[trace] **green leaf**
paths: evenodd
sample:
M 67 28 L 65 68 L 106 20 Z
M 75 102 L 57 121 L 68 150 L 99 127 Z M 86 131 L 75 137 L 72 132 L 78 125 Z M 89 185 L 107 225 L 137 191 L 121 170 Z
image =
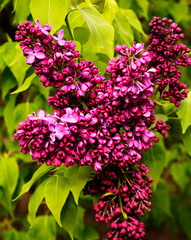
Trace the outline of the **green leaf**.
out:
M 168 119 L 168 117 L 166 115 L 162 114 L 156 114 L 155 116 L 156 118 L 156 122 L 158 119 L 162 119 L 165 123 Z
M 102 10 L 102 15 L 108 22 L 112 24 L 114 18 L 118 10 L 118 6 L 115 0 L 106 0 L 106 2 L 103 12 Z
M 137 3 L 140 8 L 141 8 L 143 16 L 147 19 L 148 19 L 148 13 L 149 5 L 149 1 L 147 0 L 136 0 Z
M 29 114 L 32 114 L 33 112 L 37 112 L 37 108 L 35 104 L 34 103 L 30 103 L 27 101 L 28 102 L 18 104 L 15 108 L 13 112 L 14 122 L 16 127 L 20 122 L 24 122 Z
M 188 240 L 190 240 L 191 238 L 191 230 L 190 226 L 191 220 L 191 209 L 186 208 L 184 209 L 180 209 L 178 219 L 179 224 L 180 222 L 180 226 L 181 228 L 188 238 Z
M 50 24 L 52 28 L 52 32 L 55 33 L 64 23 L 66 14 L 69 12 L 71 4 L 71 1 L 69 0 L 64 0 L 66 1 L 60 0 L 31 0 L 30 7 L 31 13 L 33 17 L 34 20 L 39 19 L 42 25 Z
M 13 110 L 14 112 L 15 106 L 16 95 L 14 96 L 9 96 L 9 100 L 6 105 L 4 109 L 4 117 L 5 123 L 7 127 L 8 132 L 10 136 L 12 135 L 15 128 L 15 124 Z
M 132 31 L 129 21 L 129 19 L 125 13 L 124 10 L 120 9 L 119 9 L 115 17 L 113 22 L 115 29 L 116 37 L 119 44 L 121 44 L 125 43 L 128 47 L 131 46 L 134 40 L 133 32 Z M 120 40 L 121 38 L 121 42 Z
M 75 9 L 68 14 L 68 18 L 69 24 L 71 29 L 74 29 L 78 27 L 82 27 L 85 22 L 85 20 L 82 15 L 81 12 L 80 12 L 76 9 Z
M 29 88 L 32 82 L 35 78 L 37 78 L 36 74 L 34 72 L 30 77 L 26 78 L 26 80 L 24 82 L 18 89 L 11 93 L 12 94 L 17 94 L 26 90 Z
M 73 197 L 71 193 L 70 193 L 66 201 L 62 210 L 61 216 L 61 220 L 63 228 L 67 231 L 70 236 L 72 240 L 74 239 L 73 234 L 74 227 L 76 222 L 78 209 Z
M 31 240 L 33 239 L 44 240 L 56 240 L 56 224 L 54 219 L 53 216 L 50 216 L 46 215 L 44 216 L 40 216 L 36 218 L 34 223 L 32 227 L 28 232 L 29 235 Z
M 144 152 L 143 154 L 145 163 L 148 168 L 149 168 L 151 172 L 150 173 L 150 177 L 153 178 L 153 186 L 155 190 L 157 185 L 157 184 L 163 171 L 165 166 L 166 166 L 166 156 L 162 146 L 155 144 L 152 145 L 154 146 Z
M 80 193 L 84 187 L 90 175 L 93 171 L 93 168 L 90 166 L 82 166 L 74 165 L 76 166 L 71 166 L 66 169 L 64 175 L 66 178 L 70 179 L 70 190 L 72 193 L 74 197 L 76 204 L 78 204 L 79 197 Z
M 30 67 L 26 63 L 25 57 L 23 57 L 23 54 L 21 49 L 18 43 L 16 42 L 8 42 L 4 44 L 3 53 L 3 58 L 5 62 L 10 69 L 13 74 L 17 80 L 19 87 L 21 85 L 25 77 L 26 74 L 26 70 Z
M 2 53 L 3 52 L 4 44 L 0 46 L 0 70 L 4 64 L 4 61 Z
M 160 210 L 161 211 L 165 213 L 169 216 L 172 217 L 172 214 L 170 208 L 170 202 L 169 195 L 167 191 L 166 185 L 161 183 L 160 182 L 157 186 L 156 190 L 153 195 L 153 200 L 155 203 L 155 207 L 159 208 Z
M 14 88 L 17 84 L 17 82 L 11 71 L 10 71 L 8 67 L 6 67 L 4 71 L 3 71 L 1 83 L 2 87 L 2 96 L 3 100 L 4 100 L 6 96 L 12 88 Z
M 182 21 L 183 21 L 188 18 L 189 11 L 189 7 L 188 4 L 187 4 L 184 2 L 180 2 L 178 3 L 173 3 L 171 7 L 170 9 L 169 7 L 169 11 L 174 18 L 177 23 L 181 22 Z
M 31 240 L 30 237 L 27 232 L 22 231 L 18 231 L 17 233 L 19 238 L 19 240 L 24 240 L 22 239 L 27 240 Z M 10 240 L 12 240 L 11 238 Z
M 50 87 L 44 87 L 40 81 L 39 77 L 37 76 L 36 75 L 35 81 L 32 83 L 38 87 L 38 91 L 45 97 L 46 100 L 49 96 Z
M 48 172 L 54 168 L 54 166 L 50 165 L 52 166 L 48 166 L 44 164 L 40 166 L 35 172 L 30 180 L 31 181 L 29 181 L 23 185 L 20 193 L 14 200 L 18 199 L 20 196 L 29 191 L 29 190 L 34 183 L 40 178 Z
M 14 10 L 12 11 L 15 11 L 15 16 L 18 23 L 23 22 L 25 21 L 30 13 L 30 7 L 29 9 L 30 0 L 25 0 L 24 4 L 23 5 L 23 0 L 14 0 Z
M 77 218 L 75 226 L 73 232 L 74 232 L 74 236 L 75 238 L 80 240 L 83 239 L 84 239 L 84 229 L 85 231 L 84 217 L 85 209 L 83 208 L 79 205 L 78 207 Z
M 83 9 L 78 6 L 79 11 L 80 11 L 84 18 L 88 26 L 95 46 L 97 51 L 99 52 L 103 52 L 106 53 L 111 59 L 113 56 L 113 52 L 114 44 L 113 39 L 114 41 L 114 31 L 113 27 L 109 22 L 105 20 L 101 14 L 94 8 L 90 6 L 86 5 Z
M 142 28 L 142 27 L 141 23 L 138 18 L 134 11 L 130 9 L 121 9 L 120 13 L 124 15 L 124 18 L 127 18 L 130 25 L 133 27 L 139 32 L 145 36 L 145 34 Z
M 191 141 L 191 126 L 189 126 L 184 134 L 182 134 L 183 142 L 186 150 L 189 155 L 191 156 L 191 143 L 190 145 Z
M 3 240 L 19 240 L 18 232 L 14 229 L 9 229 L 11 230 L 4 231 L 3 234 Z
M 74 235 L 76 239 L 83 240 L 95 240 L 100 239 L 100 237 L 96 230 L 93 227 L 85 225 L 84 223 L 84 219 L 85 209 L 79 206 L 78 207 L 78 212 L 77 219 L 74 230 Z
M 171 167 L 171 173 L 174 180 L 180 188 L 182 192 L 183 191 L 184 191 L 186 186 L 188 183 L 190 179 L 190 177 L 188 173 L 188 167 L 187 163 L 183 163 L 185 162 L 181 163 L 173 163 Z
M 2 1 L 1 2 L 0 7 L 0 11 L 4 10 L 2 9 L 5 8 L 5 6 L 11 1 L 9 0 L 4 0 Z
M 85 229 L 84 234 L 84 240 L 95 240 L 99 239 L 99 235 L 97 231 L 92 227 L 91 226 L 87 226 Z
M 44 189 L 45 198 L 47 205 L 49 209 L 52 213 L 54 215 L 55 219 L 60 226 L 62 227 L 62 224 L 60 220 L 61 211 L 65 203 L 69 193 L 70 189 L 69 179 L 60 175 L 53 175 L 47 179 Z
M 1 164 L 0 173 L 0 187 L 1 185 L 4 190 L 4 193 L 3 198 L 6 200 L 3 202 L 6 202 L 6 206 L 8 206 L 8 210 L 11 214 L 12 212 L 12 197 L 14 192 L 17 185 L 19 174 L 19 170 L 18 165 L 16 161 L 16 159 L 9 157 L 4 157 L 0 156 L 0 166 Z
M 177 113 L 180 118 L 180 122 L 182 127 L 182 131 L 183 135 L 185 133 L 187 128 L 191 125 L 191 92 L 189 92 L 187 98 L 182 101 Z
M 133 0 L 127 0 L 129 1 L 125 0 L 119 0 L 117 1 L 120 8 L 122 8 L 126 9 L 130 8 Z
M 42 201 L 44 197 L 44 189 L 45 181 L 44 181 L 40 183 L 37 187 L 35 191 L 32 195 L 29 202 L 28 207 L 29 215 L 31 223 L 32 224 L 33 224 L 36 217 L 36 213 L 38 209 L 38 208 Z

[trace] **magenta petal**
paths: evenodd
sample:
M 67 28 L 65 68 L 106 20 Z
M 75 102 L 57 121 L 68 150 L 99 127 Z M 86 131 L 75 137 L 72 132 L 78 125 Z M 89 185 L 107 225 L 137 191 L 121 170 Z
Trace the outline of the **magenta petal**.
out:
M 54 142 L 55 140 L 55 135 L 56 134 L 52 133 L 50 135 L 51 140 Z
M 36 25 L 40 28 L 41 28 L 41 24 L 38 18 L 36 21 Z
M 40 44 L 36 44 L 33 48 L 34 51 L 37 52 L 41 50 L 41 45 Z
M 81 89 L 84 93 L 85 92 L 88 90 L 88 86 L 84 83 L 82 84 L 81 85 Z
M 50 124 L 48 128 L 50 130 L 48 131 L 54 132 L 55 130 L 55 126 L 51 124 Z
M 58 132 L 57 134 L 56 132 L 56 137 L 60 140 L 63 138 L 64 134 L 64 132 Z
M 43 118 L 47 115 L 45 115 L 45 111 L 41 109 L 40 109 L 37 114 L 39 118 Z
M 67 108 L 65 109 L 67 114 L 72 114 L 73 112 L 74 111 L 70 108 Z
M 28 64 L 32 64 L 35 60 L 35 55 L 33 54 L 29 54 L 31 55 L 27 56 L 27 60 L 26 63 Z
M 51 26 L 48 24 L 42 27 L 44 29 L 42 30 L 49 31 L 51 30 Z
M 42 52 L 38 52 L 34 55 L 39 59 L 43 59 L 47 56 Z
M 57 35 L 59 39 L 62 39 L 64 35 L 64 30 L 60 30 Z
M 33 50 L 32 49 L 28 47 L 23 47 L 25 48 L 22 48 L 24 54 L 29 54 L 33 53 Z
M 66 128 L 61 124 L 57 124 L 55 128 L 56 131 L 62 131 Z
M 58 38 L 58 43 L 60 46 L 64 46 L 65 42 L 65 40 L 59 39 Z
M 74 116 L 68 116 L 66 115 L 62 117 L 62 121 L 68 122 L 71 123 L 76 123 L 77 122 L 76 118 L 72 117 Z

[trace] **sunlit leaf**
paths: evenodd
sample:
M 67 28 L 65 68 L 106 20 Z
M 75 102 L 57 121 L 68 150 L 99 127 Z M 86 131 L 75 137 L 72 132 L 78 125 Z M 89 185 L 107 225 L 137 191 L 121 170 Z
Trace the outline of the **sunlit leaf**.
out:
M 115 31 L 118 43 L 121 44 L 126 44 L 128 47 L 131 46 L 134 40 L 133 32 L 132 31 L 129 21 L 129 19 L 125 13 L 124 10 L 120 9 L 119 9 L 115 17 L 113 22 L 115 29 Z M 120 40 L 121 38 L 121 42 Z
M 29 181 L 23 185 L 20 193 L 15 200 L 19 198 L 20 196 L 29 191 L 29 190 L 34 183 L 40 178 L 52 169 L 55 167 L 53 166 L 48 166 L 44 164 L 38 168 L 35 172 L 30 180 L 31 181 Z
M 4 109 L 4 116 L 5 124 L 6 124 L 9 135 L 12 135 L 15 128 L 14 114 L 13 114 L 15 107 L 15 105 L 16 95 L 12 96 L 9 96 L 8 100 L 9 100 L 6 105 Z
M 180 120 L 182 128 L 182 132 L 183 134 L 185 133 L 187 128 L 191 125 L 191 92 L 189 92 L 187 98 L 182 101 L 177 113 L 180 118 Z
M 66 14 L 68 13 L 70 9 L 71 1 L 69 0 L 44 0 L 31 0 L 30 7 L 31 13 L 33 17 L 34 20 L 39 19 L 42 25 L 50 24 L 52 28 L 52 31 L 53 33 L 59 29 L 64 23 Z
M 23 22 L 25 21 L 30 13 L 30 7 L 29 9 L 30 0 L 25 0 L 24 4 L 23 1 L 24 0 L 14 0 L 14 10 L 12 11 L 15 11 L 15 16 L 18 23 Z
M 107 21 L 106 21 L 100 13 L 94 8 L 88 5 L 84 6 L 86 7 L 81 8 L 78 6 L 79 11 L 80 11 L 84 18 L 89 28 L 91 35 L 93 39 L 93 42 L 98 52 L 105 52 L 111 59 L 113 55 L 113 51 L 114 45 L 113 47 L 114 31 L 113 26 Z
M 7 204 L 9 208 L 8 210 L 11 214 L 12 208 L 11 204 L 12 200 L 12 196 L 16 188 L 19 175 L 19 170 L 18 165 L 16 161 L 16 159 L 7 156 L 7 157 L 0 156 L 0 166 L 1 164 L 0 173 L 0 185 L 4 190 L 4 196 L 3 196 L 6 201 L 6 206 Z
M 38 208 L 42 201 L 44 197 L 44 189 L 45 181 L 43 181 L 43 182 L 39 184 L 35 190 L 35 191 L 32 195 L 29 202 L 28 209 L 31 222 L 33 224 L 34 221 L 36 217 L 36 213 L 38 209 Z
M 103 17 L 109 22 L 112 23 L 116 13 L 118 9 L 118 6 L 115 0 L 106 0 L 106 3 L 104 8 L 102 12 Z
M 44 189 L 45 198 L 47 205 L 49 209 L 52 213 L 54 215 L 55 219 L 60 226 L 62 226 L 61 220 L 60 219 L 61 211 L 65 203 L 69 193 L 70 189 L 69 179 L 66 178 L 66 177 L 59 175 L 53 175 L 47 179 Z
M 90 175 L 93 171 L 93 168 L 90 166 L 82 166 L 74 165 L 76 166 L 71 166 L 66 169 L 64 175 L 66 178 L 70 179 L 70 190 L 72 193 L 74 197 L 76 204 L 78 204 L 78 201 L 80 193 L 84 187 Z
M 26 90 L 29 88 L 32 82 L 36 77 L 36 74 L 35 73 L 30 76 L 31 77 L 26 78 L 26 80 L 24 82 L 18 89 L 11 93 L 12 94 L 17 94 Z
M 138 18 L 134 11 L 130 9 L 121 9 L 120 11 L 122 15 L 124 15 L 123 17 L 128 19 L 130 25 L 133 27 L 139 32 L 144 35 L 145 35 L 145 34 L 142 27 L 141 23 Z
M 72 240 L 74 239 L 73 236 L 73 230 L 75 226 L 77 215 L 78 208 L 71 193 L 70 193 L 66 201 L 62 210 L 61 216 L 61 220 L 63 228 L 68 232 Z
M 8 42 L 4 44 L 3 53 L 3 58 L 5 62 L 10 69 L 13 74 L 17 80 L 18 84 L 21 85 L 25 77 L 26 73 L 26 71 L 29 67 L 30 66 L 26 64 L 26 60 L 23 56 L 22 50 L 17 42 Z

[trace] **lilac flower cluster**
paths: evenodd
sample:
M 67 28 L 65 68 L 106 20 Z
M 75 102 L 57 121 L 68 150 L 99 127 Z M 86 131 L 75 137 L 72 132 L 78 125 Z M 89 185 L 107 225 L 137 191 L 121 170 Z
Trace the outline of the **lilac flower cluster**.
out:
M 181 73 L 178 66 L 184 66 L 191 65 L 191 58 L 188 58 L 187 54 L 191 50 L 183 44 L 178 44 L 177 41 L 183 39 L 184 35 L 181 31 L 180 27 L 170 19 L 164 18 L 161 21 L 159 17 L 154 17 L 149 25 L 151 29 L 151 33 L 149 37 L 151 43 L 148 49 L 152 55 L 152 61 L 150 62 L 150 66 L 155 67 L 156 71 L 153 82 L 158 85 L 158 90 L 162 99 L 167 100 L 179 107 L 181 100 L 185 99 L 189 90 L 187 89 L 187 85 L 179 81 Z
M 125 170 L 116 166 L 116 167 L 109 166 L 105 168 L 102 172 L 98 173 L 92 180 L 88 182 L 84 191 L 85 194 L 91 194 L 93 195 L 98 193 L 102 194 L 98 203 L 95 203 L 93 207 L 96 212 L 95 219 L 96 217 L 96 221 L 111 222 L 111 230 L 107 235 L 108 239 L 117 239 L 115 240 L 124 239 L 141 239 L 145 236 L 144 227 L 144 223 L 138 221 L 137 218 L 138 215 L 144 216 L 145 209 L 150 213 L 150 208 L 151 203 L 149 199 L 152 195 L 151 189 L 150 191 L 152 179 L 146 176 L 149 172 L 148 168 L 143 164 L 131 166 Z
M 92 180 L 88 182 L 84 190 L 84 194 L 101 194 L 99 202 L 94 205 L 96 221 L 111 222 L 111 229 L 106 238 L 117 240 L 128 239 L 132 240 L 137 239 L 141 240 L 145 236 L 144 224 L 138 220 L 139 215 L 143 216 L 145 209 L 149 212 L 151 203 L 149 199 L 152 195 L 151 186 L 152 179 L 146 176 L 149 172 L 148 168 L 141 162 L 142 152 L 153 146 L 153 141 L 157 142 L 156 131 L 166 137 L 166 131 L 171 127 L 159 119 L 155 124 L 155 104 L 153 100 L 157 90 L 163 99 L 167 99 L 179 106 L 180 100 L 185 98 L 188 91 L 185 84 L 178 81 L 181 75 L 177 65 L 187 66 L 191 62 L 186 53 L 190 51 L 183 45 L 174 43 L 183 37 L 179 28 L 173 23 L 165 19 L 161 20 L 155 17 L 150 23 L 151 29 L 150 39 L 152 42 L 147 50 L 143 50 L 144 44 L 134 42 L 132 47 L 128 48 L 125 44 L 114 47 L 118 57 L 110 60 L 106 69 L 109 79 L 99 75 L 99 70 L 91 61 L 79 60 L 80 55 L 72 41 L 63 40 L 64 31 L 60 30 L 56 37 L 50 33 L 51 25 L 42 26 L 37 19 L 35 27 L 31 22 L 27 21 L 18 25 L 15 38 L 21 41 L 20 45 L 28 63 L 32 66 L 45 87 L 50 86 L 56 88 L 55 95 L 48 98 L 48 104 L 54 108 L 54 114 L 45 114 L 45 110 L 39 110 L 37 116 L 33 113 L 27 117 L 26 121 L 19 124 L 14 139 L 19 141 L 22 153 L 30 152 L 33 160 L 37 160 L 38 164 L 45 163 L 49 165 L 61 166 L 62 163 L 67 167 L 76 164 L 81 165 L 91 165 L 96 172 Z

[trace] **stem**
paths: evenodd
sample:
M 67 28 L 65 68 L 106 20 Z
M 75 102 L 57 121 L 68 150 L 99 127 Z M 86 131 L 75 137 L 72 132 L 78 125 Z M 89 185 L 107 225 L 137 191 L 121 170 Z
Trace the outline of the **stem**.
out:
M 65 20 L 70 36 L 72 41 L 73 39 L 74 41 L 74 37 L 71 29 L 69 24 L 68 17 L 71 12 L 75 10 L 76 10 L 78 9 L 74 9 L 69 12 L 67 14 L 65 18 Z
M 172 119 L 179 120 L 181 118 L 177 117 L 168 117 L 168 119 Z

